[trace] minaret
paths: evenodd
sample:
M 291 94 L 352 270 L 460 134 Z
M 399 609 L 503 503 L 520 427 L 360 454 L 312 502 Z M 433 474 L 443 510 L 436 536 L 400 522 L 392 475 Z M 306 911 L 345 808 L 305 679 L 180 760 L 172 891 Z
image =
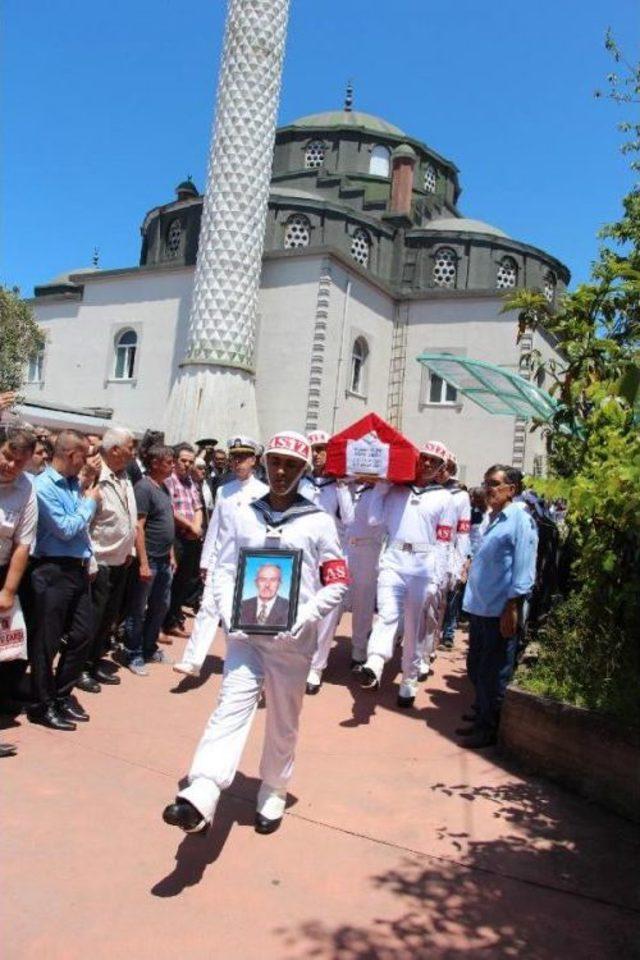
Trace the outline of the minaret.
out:
M 186 352 L 170 395 L 166 419 L 167 441 L 192 440 L 212 433 L 223 441 L 238 431 L 259 437 L 255 395 L 254 354 L 257 304 L 289 4 L 290 0 L 228 0 L 225 35 L 218 83 L 215 124 L 210 153 L 189 322 Z

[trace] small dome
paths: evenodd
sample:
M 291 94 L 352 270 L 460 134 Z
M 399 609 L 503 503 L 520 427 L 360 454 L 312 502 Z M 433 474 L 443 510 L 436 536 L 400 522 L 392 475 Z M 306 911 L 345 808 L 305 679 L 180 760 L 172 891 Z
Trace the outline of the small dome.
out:
M 418 157 L 415 151 L 408 143 L 402 143 L 395 148 L 392 152 L 392 158 L 407 157 L 415 160 Z
M 501 237 L 508 238 L 507 234 L 498 228 L 487 223 L 479 220 L 467 218 L 441 218 L 430 221 L 423 229 L 435 232 L 453 232 L 482 233 Z
M 383 119 L 363 112 L 339 110 L 319 113 L 306 116 L 297 119 L 289 126 L 301 128 L 325 128 L 352 127 L 382 134 L 389 134 L 395 136 L 407 136 L 401 129 Z
M 199 195 L 197 188 L 191 179 L 189 178 L 178 184 L 178 186 L 174 189 L 179 199 L 185 199 L 193 197 L 198 197 Z

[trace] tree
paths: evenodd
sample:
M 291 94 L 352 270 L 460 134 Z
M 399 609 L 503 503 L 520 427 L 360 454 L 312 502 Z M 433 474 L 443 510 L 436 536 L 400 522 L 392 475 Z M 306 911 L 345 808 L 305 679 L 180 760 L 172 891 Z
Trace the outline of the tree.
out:
M 525 682 L 539 691 L 612 713 L 632 723 L 640 721 L 640 463 L 640 193 L 636 187 L 624 199 L 621 220 L 602 229 L 604 242 L 590 280 L 565 296 L 554 313 L 538 291 L 524 290 L 509 297 L 504 309 L 519 311 L 519 334 L 542 325 L 557 338 L 561 359 L 542 363 L 539 354 L 531 354 L 531 366 L 548 372 L 552 381 L 551 391 L 560 402 L 552 420 L 544 425 L 549 455 L 549 478 L 539 484 L 541 492 L 566 498 L 568 531 L 574 552 L 572 591 L 553 611 L 543 632 L 539 659 Z M 619 102 L 630 102 L 629 88 L 638 93 L 640 77 L 637 67 L 625 79 L 610 74 L 611 98 Z M 631 150 L 638 150 L 637 127 L 625 124 L 622 129 L 635 135 Z M 608 33 L 606 44 L 621 63 L 623 57 Z
M 0 287 L 0 392 L 19 390 L 25 381 L 27 363 L 43 350 L 45 343 L 45 335 L 37 323 L 28 304 L 20 298 L 18 291 Z

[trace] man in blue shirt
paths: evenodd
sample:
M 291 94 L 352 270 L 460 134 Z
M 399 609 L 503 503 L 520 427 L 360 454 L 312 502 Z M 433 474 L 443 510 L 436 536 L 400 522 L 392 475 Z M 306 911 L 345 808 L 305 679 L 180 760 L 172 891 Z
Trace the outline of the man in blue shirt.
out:
M 85 463 L 89 449 L 88 441 L 77 431 L 65 430 L 58 434 L 51 464 L 34 480 L 39 514 L 33 569 L 31 576 L 28 624 L 28 640 L 34 699 L 29 715 L 31 721 L 58 730 L 75 730 L 77 721 L 85 721 L 90 718 L 70 695 L 82 671 L 93 630 L 93 613 L 89 588 L 89 563 L 92 556 L 89 526 L 102 495 L 96 486 L 82 495 L 77 477 Z M 53 664 L 64 633 L 65 643 L 54 674 Z
M 466 745 L 473 748 L 495 744 L 501 705 L 515 666 L 519 612 L 523 600 L 534 585 L 537 532 L 532 518 L 513 501 L 517 491 L 519 470 L 499 464 L 491 467 L 486 472 L 483 485 L 490 514 L 488 525 L 471 564 L 462 608 L 469 614 L 470 627 L 467 671 L 476 693 L 475 714 L 472 727 L 458 732 L 467 737 Z

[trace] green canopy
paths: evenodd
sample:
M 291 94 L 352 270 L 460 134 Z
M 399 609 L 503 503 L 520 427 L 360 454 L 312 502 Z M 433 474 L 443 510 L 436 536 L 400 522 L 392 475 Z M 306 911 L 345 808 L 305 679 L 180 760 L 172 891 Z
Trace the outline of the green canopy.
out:
M 482 361 L 444 354 L 432 353 L 423 353 L 416 359 L 462 394 L 477 403 L 491 414 L 515 416 L 527 419 L 549 420 L 557 409 L 557 402 L 546 392 L 525 379 L 519 374 L 499 366 Z

